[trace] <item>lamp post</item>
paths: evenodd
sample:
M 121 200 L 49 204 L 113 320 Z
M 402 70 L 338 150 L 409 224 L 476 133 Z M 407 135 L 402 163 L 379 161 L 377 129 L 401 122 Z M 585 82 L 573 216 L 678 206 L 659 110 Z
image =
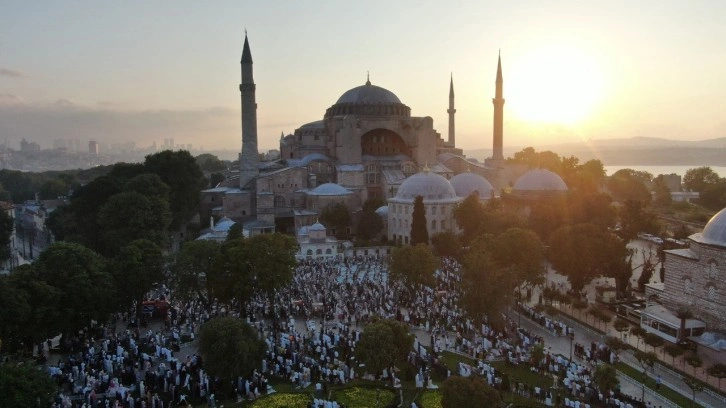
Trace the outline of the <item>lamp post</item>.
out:
M 572 361 L 573 348 L 574 332 L 575 331 L 570 331 L 569 335 L 570 343 L 570 356 L 569 360 Z

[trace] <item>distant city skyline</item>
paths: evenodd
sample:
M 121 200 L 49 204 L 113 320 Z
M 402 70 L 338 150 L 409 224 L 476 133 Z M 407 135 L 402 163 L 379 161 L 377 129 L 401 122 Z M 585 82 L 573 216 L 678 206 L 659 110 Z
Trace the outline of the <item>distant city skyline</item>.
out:
M 393 92 L 418 116 L 432 116 L 435 129 L 446 139 L 449 78 L 452 72 L 456 96 L 456 145 L 467 150 L 491 147 L 493 102 L 497 55 L 501 48 L 504 83 L 504 146 L 540 146 L 594 139 L 640 136 L 692 140 L 726 137 L 726 76 L 726 53 L 719 43 L 726 35 L 726 4 L 714 1 L 614 1 L 600 4 L 565 1 L 467 2 L 456 4 L 417 1 L 344 3 L 328 2 L 179 1 L 104 3 L 81 1 L 39 3 L 9 2 L 0 15 L 0 142 L 18 147 L 22 137 L 48 147 L 57 139 L 145 145 L 171 138 L 179 144 L 236 150 L 240 148 L 239 64 L 246 27 L 254 59 L 260 150 L 278 148 L 279 137 L 308 122 L 318 120 L 344 91 L 364 83 L 368 71 L 372 82 Z

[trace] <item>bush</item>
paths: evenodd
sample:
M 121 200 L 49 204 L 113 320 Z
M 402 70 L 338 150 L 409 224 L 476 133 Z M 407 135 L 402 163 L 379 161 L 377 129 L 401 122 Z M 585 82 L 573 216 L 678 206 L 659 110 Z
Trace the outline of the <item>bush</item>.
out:
M 335 400 L 347 408 L 367 408 L 377 406 L 387 406 L 391 404 L 395 397 L 393 391 L 387 389 L 373 388 L 352 387 L 339 391 L 335 393 Z M 377 400 L 379 404 L 375 404 Z
M 311 397 L 307 394 L 288 394 L 290 393 L 282 394 L 276 393 L 260 399 L 254 402 L 250 407 L 253 408 L 307 408 L 311 402 Z

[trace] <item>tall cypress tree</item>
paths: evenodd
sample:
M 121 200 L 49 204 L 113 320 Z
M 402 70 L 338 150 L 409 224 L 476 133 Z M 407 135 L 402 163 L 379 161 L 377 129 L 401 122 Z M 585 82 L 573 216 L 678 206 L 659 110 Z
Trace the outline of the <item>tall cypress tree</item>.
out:
M 411 245 L 415 245 L 420 243 L 427 244 L 429 243 L 429 239 L 425 209 L 422 196 L 416 196 L 413 209 L 411 229 Z

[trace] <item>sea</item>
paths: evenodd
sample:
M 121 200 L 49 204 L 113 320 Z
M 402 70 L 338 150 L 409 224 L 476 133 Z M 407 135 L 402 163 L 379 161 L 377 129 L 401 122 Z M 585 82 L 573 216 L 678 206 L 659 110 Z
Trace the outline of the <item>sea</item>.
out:
M 619 170 L 628 168 L 638 171 L 645 171 L 650 173 L 654 176 L 662 174 L 677 174 L 681 176 L 684 176 L 687 170 L 704 166 L 692 165 L 619 165 L 611 166 L 605 165 L 604 168 L 608 176 L 610 176 Z M 721 177 L 726 177 L 726 166 L 708 166 Z

